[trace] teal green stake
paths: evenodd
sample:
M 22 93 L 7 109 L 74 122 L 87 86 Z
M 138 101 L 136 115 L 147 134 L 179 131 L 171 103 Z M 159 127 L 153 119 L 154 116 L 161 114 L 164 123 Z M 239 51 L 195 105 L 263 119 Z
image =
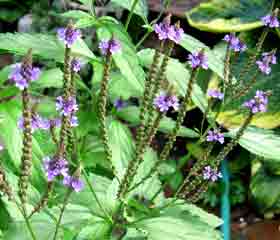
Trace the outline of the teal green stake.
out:
M 221 162 L 221 166 L 222 176 L 223 176 L 222 180 L 224 184 L 224 190 L 221 201 L 221 215 L 223 220 L 223 224 L 221 227 L 222 233 L 223 231 L 224 240 L 231 240 L 230 225 L 230 181 L 228 163 L 226 159 Z

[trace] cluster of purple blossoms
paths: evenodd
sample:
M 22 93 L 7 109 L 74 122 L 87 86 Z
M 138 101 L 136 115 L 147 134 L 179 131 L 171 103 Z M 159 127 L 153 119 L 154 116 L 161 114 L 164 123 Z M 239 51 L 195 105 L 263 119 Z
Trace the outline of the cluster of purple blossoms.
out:
M 257 89 L 255 97 L 251 99 L 245 102 L 244 102 L 243 106 L 247 108 L 254 114 L 260 112 L 265 112 L 267 111 L 268 97 L 267 93 L 263 91 Z
M 207 93 L 209 97 L 216 98 L 214 99 L 222 100 L 224 98 L 224 94 L 218 90 L 214 89 L 209 89 Z
M 203 170 L 203 179 L 205 180 L 209 180 L 213 182 L 215 182 L 220 178 L 222 178 L 222 174 L 219 172 L 211 168 L 211 166 L 207 165 L 209 166 L 205 166 Z
M 257 61 L 256 62 L 260 71 L 265 74 L 268 75 L 271 73 L 271 69 L 270 65 L 272 64 L 276 64 L 277 63 L 277 59 L 273 51 L 271 52 L 266 52 L 262 54 L 262 59 Z
M 66 186 L 71 187 L 74 191 L 78 192 L 81 191 L 84 186 L 84 183 L 79 178 L 73 177 L 69 175 L 69 169 L 68 162 L 65 160 L 67 159 L 55 157 L 51 159 L 50 157 L 45 157 L 43 160 L 43 165 L 47 176 L 47 180 L 50 182 L 54 180 L 56 177 L 61 176 L 63 177 L 63 184 Z
M 74 44 L 77 39 L 81 37 L 81 33 L 80 30 L 75 29 L 72 27 L 67 27 L 65 28 L 59 28 L 57 31 L 57 35 L 60 40 L 64 42 L 65 45 L 69 48 Z
M 280 25 L 278 20 L 277 17 L 278 16 L 271 15 L 267 15 L 263 17 L 262 16 L 261 20 L 264 25 L 269 27 L 271 28 L 275 28 L 280 26 L 278 25 Z
M 233 34 L 228 34 L 222 39 L 225 41 L 229 44 L 229 48 L 233 50 L 235 52 L 242 52 L 246 50 L 247 48 L 245 44 L 238 39 L 240 38 L 238 38 Z
M 224 142 L 224 134 L 219 132 L 219 130 L 218 129 L 214 129 L 212 132 L 212 130 L 208 131 L 208 136 L 207 134 L 206 140 L 209 142 L 219 142 L 221 144 L 225 143 Z
M 48 130 L 50 127 L 50 121 L 46 119 L 43 118 L 37 114 L 33 114 L 31 120 L 31 126 L 32 132 L 39 129 Z M 23 117 L 20 117 L 18 120 L 18 128 L 22 130 L 24 129 L 24 121 Z
M 71 175 L 66 175 L 63 180 L 63 183 L 64 185 L 69 187 L 73 189 L 74 191 L 79 192 L 84 188 L 84 184 L 82 180 L 76 177 L 70 176 Z
M 82 65 L 81 61 L 76 58 L 74 58 L 73 60 L 72 58 L 71 65 L 71 70 L 74 72 L 78 73 L 81 69 Z
M 166 93 L 162 92 L 161 94 L 157 96 L 154 100 L 154 105 L 158 110 L 159 111 L 165 113 L 163 112 L 167 112 L 170 108 L 173 108 L 176 112 L 179 108 L 179 102 L 177 97 L 173 95 L 167 95 Z
M 204 51 L 199 51 L 188 55 L 188 61 L 192 68 L 195 69 L 199 67 L 202 67 L 204 69 L 208 69 L 208 61 L 207 57 L 204 53 Z
M 119 98 L 115 100 L 113 104 L 117 111 L 118 111 L 124 108 L 128 105 L 128 103 L 120 98 Z
M 10 74 L 9 75 L 9 79 L 12 80 L 19 89 L 22 90 L 28 87 L 29 83 L 38 79 L 40 74 L 40 69 L 36 67 L 28 66 L 19 63 L 12 65 L 12 70 Z
M 114 54 L 120 51 L 121 49 L 121 45 L 119 41 L 117 39 L 113 38 L 109 40 L 102 40 L 99 44 L 99 48 L 101 52 L 103 55 L 107 55 L 108 53 L 113 54 Z
M 159 40 L 164 40 L 168 39 L 176 43 L 177 45 L 181 41 L 183 37 L 184 31 L 180 26 L 176 24 L 174 25 L 170 25 L 170 22 L 165 20 L 165 21 L 162 22 L 158 24 L 155 24 L 154 30 L 158 36 Z
M 70 116 L 74 114 L 74 113 L 78 111 L 78 106 L 74 97 L 70 97 L 66 100 L 64 100 L 62 96 L 58 96 L 56 100 L 56 110 L 60 111 L 60 114 L 66 116 Z

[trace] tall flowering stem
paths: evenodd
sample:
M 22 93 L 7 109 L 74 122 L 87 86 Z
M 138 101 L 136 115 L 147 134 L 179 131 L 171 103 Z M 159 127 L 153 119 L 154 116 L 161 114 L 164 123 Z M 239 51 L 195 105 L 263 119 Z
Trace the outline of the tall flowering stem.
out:
M 28 184 L 29 178 L 31 174 L 32 160 L 32 129 L 31 122 L 32 118 L 31 105 L 31 101 L 27 86 L 22 91 L 23 116 L 23 127 L 24 125 L 23 134 L 23 145 L 21 161 L 21 170 L 18 185 L 19 183 L 19 196 L 24 210 L 25 212 L 25 204 L 27 200 L 27 194 Z M 32 52 L 33 51 L 29 50 L 22 64 L 22 69 L 32 69 Z M 31 79 L 26 79 L 29 80 Z

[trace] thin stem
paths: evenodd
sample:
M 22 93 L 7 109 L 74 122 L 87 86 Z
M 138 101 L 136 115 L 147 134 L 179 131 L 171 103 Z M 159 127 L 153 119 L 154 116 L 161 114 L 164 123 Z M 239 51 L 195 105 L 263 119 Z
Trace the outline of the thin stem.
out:
M 130 23 L 133 13 L 137 4 L 139 0 L 134 0 L 132 4 L 132 7 L 131 8 L 125 24 L 125 30 L 127 31 L 129 23 Z
M 104 214 L 107 219 L 112 223 L 113 223 L 113 221 L 111 217 L 103 207 L 100 201 L 99 200 L 97 195 L 94 189 L 91 184 L 86 172 L 85 171 L 84 169 L 82 172 L 88 185 L 93 196 L 96 202 L 100 209 Z
M 72 192 L 72 191 L 73 190 L 69 189 L 64 199 L 62 207 L 60 213 L 56 226 L 53 240 L 56 240 L 58 232 L 62 219 L 64 212 L 66 208 L 66 206 L 68 202 L 70 196 Z

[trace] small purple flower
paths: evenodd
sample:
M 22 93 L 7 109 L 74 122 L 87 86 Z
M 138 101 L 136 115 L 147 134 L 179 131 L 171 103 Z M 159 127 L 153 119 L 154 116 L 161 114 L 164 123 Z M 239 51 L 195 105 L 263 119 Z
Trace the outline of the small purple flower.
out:
M 36 67 L 28 66 L 24 66 L 23 64 L 19 63 L 12 65 L 12 70 L 10 74 L 9 75 L 9 79 L 12 80 L 19 89 L 22 90 L 28 87 L 29 83 L 29 82 L 34 81 L 38 79 L 40 74 L 40 69 Z
M 78 73 L 81 69 L 82 64 L 81 61 L 77 60 L 79 59 L 74 58 L 71 62 L 71 70 L 74 72 Z
M 219 142 L 221 144 L 225 143 L 224 142 L 224 134 L 219 132 L 219 130 L 215 129 L 212 131 L 213 130 L 208 131 L 208 134 L 206 140 L 209 142 Z
M 0 143 L 0 152 L 4 150 L 4 145 Z
M 78 118 L 77 116 L 73 115 L 72 115 L 70 119 L 70 126 L 73 127 L 77 127 L 79 125 Z
M 203 172 L 203 179 L 206 180 L 211 180 L 209 181 L 215 182 L 220 178 L 222 178 L 222 174 L 219 172 L 213 169 L 209 166 L 205 166 Z
M 56 118 L 54 119 L 50 119 L 49 122 L 50 128 L 60 127 L 61 125 L 61 119 L 60 118 Z
M 223 40 L 229 43 L 229 48 L 233 50 L 235 52 L 242 52 L 246 50 L 247 49 L 246 45 L 242 42 L 233 34 L 229 34 L 225 35 L 225 36 Z
M 113 104 L 117 111 L 118 111 L 124 108 L 128 105 L 128 103 L 120 98 L 119 98 L 115 100 Z
M 75 29 L 72 27 L 67 27 L 65 28 L 59 28 L 57 31 L 57 35 L 60 40 L 64 42 L 65 45 L 69 48 L 74 44 L 77 39 L 81 37 L 81 33 L 80 30 Z
M 207 57 L 204 53 L 203 51 L 199 51 L 188 55 L 188 61 L 192 68 L 194 69 L 200 67 L 202 67 L 204 69 L 208 69 L 208 61 Z
M 255 97 L 251 99 L 245 102 L 244 102 L 243 106 L 247 108 L 254 114 L 260 112 L 265 112 L 267 111 L 268 97 L 267 93 L 263 91 L 257 89 Z
M 171 26 L 169 29 L 168 36 L 169 39 L 173 41 L 177 44 L 181 41 L 183 37 L 184 31 L 183 29 L 176 25 L 175 26 Z
M 48 130 L 50 128 L 50 124 L 48 120 L 43 118 L 37 114 L 33 114 L 31 120 L 31 126 L 32 132 L 33 132 L 38 129 Z M 20 117 L 18 120 L 18 128 L 22 130 L 24 129 L 24 122 L 23 117 Z
M 224 94 L 218 90 L 214 89 L 209 89 L 207 93 L 209 97 L 210 97 L 221 100 L 224 98 Z
M 74 97 L 70 97 L 66 100 L 64 100 L 62 96 L 58 96 L 56 100 L 56 110 L 60 111 L 61 115 L 68 116 L 69 116 L 77 111 L 78 111 L 78 106 Z
M 75 192 L 79 192 L 84 188 L 84 184 L 82 180 L 78 178 L 71 176 L 68 175 L 64 176 L 63 184 L 66 186 L 71 187 Z
M 114 54 L 120 51 L 121 50 L 121 46 L 120 42 L 116 39 L 113 38 L 109 40 L 102 40 L 99 44 L 99 49 L 100 49 L 102 54 L 104 55 L 108 55 L 107 54 L 109 50 L 110 54 Z
M 262 54 L 262 59 L 257 61 L 256 62 L 260 71 L 265 74 L 268 75 L 271 73 L 271 69 L 270 65 L 273 64 L 273 65 L 277 63 L 277 59 L 273 51 L 271 52 L 266 52 Z
M 169 38 L 170 34 L 170 30 L 171 26 L 166 22 L 161 22 L 163 23 L 156 24 L 155 23 L 154 30 L 158 36 L 158 39 L 161 40 L 165 40 Z
M 279 22 L 277 18 L 277 16 L 269 15 L 267 15 L 263 17 L 262 16 L 261 20 L 264 25 L 269 27 L 271 28 L 275 28 L 279 27 Z
M 61 175 L 62 176 L 68 176 L 68 170 L 69 172 L 68 166 L 68 162 L 64 159 L 55 157 L 51 159 L 50 157 L 46 157 L 43 159 L 43 163 L 44 169 L 46 173 L 48 181 L 53 181 L 54 178 Z
M 157 96 L 154 100 L 154 104 L 157 109 L 161 112 L 166 112 L 171 108 L 172 108 L 176 111 L 178 110 L 179 106 L 179 102 L 177 97 L 175 96 L 166 95 L 165 93 L 161 93 L 161 94 Z

